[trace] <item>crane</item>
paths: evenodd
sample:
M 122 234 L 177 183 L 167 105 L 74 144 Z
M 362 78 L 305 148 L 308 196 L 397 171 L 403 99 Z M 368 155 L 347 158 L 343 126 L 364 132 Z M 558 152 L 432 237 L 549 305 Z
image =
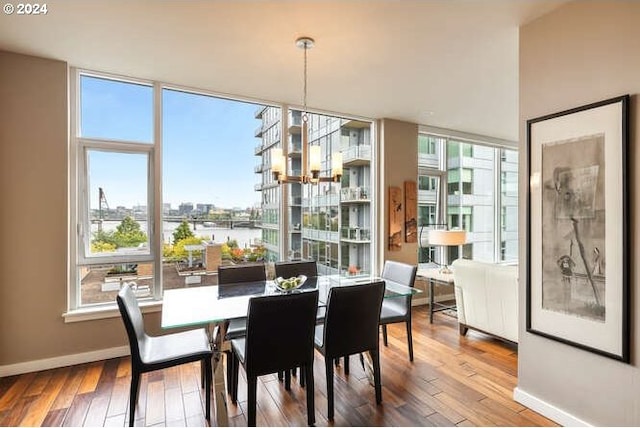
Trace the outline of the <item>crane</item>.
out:
M 99 187 L 99 208 L 98 231 L 101 232 L 102 230 L 102 223 L 104 219 L 104 213 L 103 208 L 109 209 L 109 206 L 106 197 L 105 193 L 102 187 Z

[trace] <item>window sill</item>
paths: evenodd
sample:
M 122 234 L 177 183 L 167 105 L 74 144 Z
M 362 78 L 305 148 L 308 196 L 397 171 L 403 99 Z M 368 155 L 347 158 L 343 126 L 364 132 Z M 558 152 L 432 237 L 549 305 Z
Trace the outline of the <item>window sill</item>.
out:
M 121 317 L 116 304 L 95 308 L 85 308 L 68 311 L 62 314 L 65 323 L 69 323 L 86 321 Z M 146 313 L 160 312 L 162 309 L 162 301 L 155 300 L 151 301 L 140 302 L 140 307 L 143 314 Z

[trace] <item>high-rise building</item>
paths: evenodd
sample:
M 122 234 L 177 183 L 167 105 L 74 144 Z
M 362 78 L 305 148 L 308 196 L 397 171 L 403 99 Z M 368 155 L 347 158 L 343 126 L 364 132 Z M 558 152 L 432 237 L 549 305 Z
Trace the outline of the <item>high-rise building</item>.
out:
M 463 229 L 467 231 L 467 244 L 462 246 L 462 254 L 458 247 L 448 247 L 443 259 L 438 256 L 439 248 L 423 246 L 419 261 L 439 260 L 447 264 L 458 257 L 495 262 L 516 260 L 518 248 L 517 225 L 517 172 L 518 156 L 517 151 L 439 135 L 421 134 L 418 140 L 419 168 L 418 183 L 418 222 L 421 227 L 436 228 Z
M 255 167 L 255 172 L 261 175 L 261 182 L 254 187 L 262 193 L 262 216 L 263 240 L 269 260 L 305 258 L 317 260 L 320 274 L 356 272 L 370 273 L 371 266 L 371 123 L 317 114 L 308 114 L 309 145 L 318 145 L 321 150 L 321 176 L 331 176 L 332 153 L 343 152 L 343 175 L 340 182 L 323 182 L 315 184 L 292 183 L 280 185 L 273 179 L 271 171 L 270 148 L 281 148 L 286 155 L 288 175 L 299 176 L 302 171 L 302 113 L 296 110 L 289 110 L 286 117 L 286 145 L 281 140 L 279 131 L 283 126 L 279 108 L 261 107 L 255 115 L 262 120 L 262 125 L 256 132 L 256 137 L 262 138 L 254 153 L 261 158 L 261 163 Z M 286 230 L 280 229 L 281 217 Z M 280 248 L 285 248 L 284 253 L 280 255 Z

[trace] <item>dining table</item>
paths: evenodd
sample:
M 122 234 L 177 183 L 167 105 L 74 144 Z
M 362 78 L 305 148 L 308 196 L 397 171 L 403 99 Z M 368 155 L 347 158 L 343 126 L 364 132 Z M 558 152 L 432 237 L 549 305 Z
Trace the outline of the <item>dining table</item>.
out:
M 224 340 L 226 324 L 229 320 L 246 317 L 250 299 L 257 296 L 274 295 L 285 293 L 297 293 L 318 290 L 318 307 L 326 307 L 330 288 L 385 281 L 385 299 L 399 298 L 412 294 L 422 293 L 419 289 L 407 286 L 375 276 L 361 275 L 356 276 L 324 275 L 309 278 L 296 290 L 284 291 L 277 287 L 276 282 L 272 280 L 233 283 L 220 286 L 201 286 L 164 290 L 161 324 L 162 329 L 193 327 L 206 327 L 214 352 L 213 368 L 214 372 L 213 395 L 215 402 L 215 417 L 217 426 L 228 426 L 226 389 L 222 354 L 229 349 L 229 343 Z

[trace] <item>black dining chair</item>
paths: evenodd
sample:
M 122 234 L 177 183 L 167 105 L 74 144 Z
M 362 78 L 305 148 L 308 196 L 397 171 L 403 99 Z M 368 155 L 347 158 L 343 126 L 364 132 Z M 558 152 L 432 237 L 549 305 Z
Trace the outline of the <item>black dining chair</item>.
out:
M 299 261 L 280 261 L 275 263 L 275 273 L 276 277 L 290 278 L 291 277 L 300 275 L 304 275 L 308 277 L 318 277 L 317 264 L 315 260 L 301 260 Z
M 288 278 L 303 275 L 307 276 L 309 278 L 313 278 L 318 276 L 317 264 L 315 260 L 295 260 L 293 261 L 279 261 L 275 263 L 275 276 L 277 277 Z M 278 375 L 279 380 L 285 379 L 285 389 L 290 390 L 290 380 L 289 373 L 284 374 L 280 371 Z M 316 321 L 321 324 L 324 320 L 325 308 L 317 308 Z M 305 386 L 305 378 L 303 373 L 301 373 L 300 380 L 300 385 Z M 298 370 L 294 368 L 291 372 L 295 377 Z
M 231 340 L 233 370 L 231 394 L 232 403 L 237 403 L 239 364 L 243 365 L 246 372 L 248 392 L 247 417 L 249 426 L 256 426 L 256 400 L 258 376 L 284 371 L 300 366 L 305 368 L 308 424 L 313 425 L 315 421 L 313 366 L 315 314 L 318 302 L 318 290 L 304 292 L 296 292 L 288 294 L 253 297 L 249 302 L 246 337 Z
M 253 264 L 247 264 L 223 266 L 218 266 L 218 286 L 221 288 L 231 284 L 266 281 L 266 271 L 263 263 L 257 263 Z M 230 319 L 226 326 L 225 340 L 230 340 L 237 338 L 244 337 L 246 333 L 246 318 Z M 225 351 L 227 358 L 227 381 L 228 391 L 230 391 L 232 369 L 230 364 L 231 358 L 231 351 Z
M 413 362 L 412 322 L 411 324 L 411 307 L 412 295 L 410 295 L 384 299 L 382 306 L 380 318 L 380 324 L 382 327 L 384 345 L 388 347 L 387 328 L 388 324 L 404 322 L 406 326 L 409 360 Z M 413 265 L 387 260 L 384 265 L 381 277 L 386 280 L 395 282 L 408 287 L 413 287 L 417 271 L 417 267 Z
M 124 285 L 117 295 L 117 304 L 128 335 L 131 355 L 131 377 L 129 411 L 129 427 L 133 426 L 135 421 L 134 416 L 138 396 L 141 374 L 148 372 L 193 362 L 200 361 L 204 378 L 204 386 L 206 390 L 205 409 L 206 419 L 210 421 L 210 410 L 212 375 L 212 352 L 208 337 L 204 329 L 199 329 L 169 334 L 161 336 L 150 336 L 145 333 L 142 315 L 136 298 L 129 285 Z
M 330 289 L 327 304 L 325 323 L 316 326 L 315 335 L 315 345 L 325 359 L 328 411 L 328 420 L 334 420 L 334 394 L 333 363 L 334 359 L 338 358 L 368 351 L 372 359 L 376 402 L 380 404 L 382 400 L 381 380 L 379 350 L 379 325 L 380 313 L 385 287 L 384 280 L 372 283 L 347 286 L 334 287 Z

